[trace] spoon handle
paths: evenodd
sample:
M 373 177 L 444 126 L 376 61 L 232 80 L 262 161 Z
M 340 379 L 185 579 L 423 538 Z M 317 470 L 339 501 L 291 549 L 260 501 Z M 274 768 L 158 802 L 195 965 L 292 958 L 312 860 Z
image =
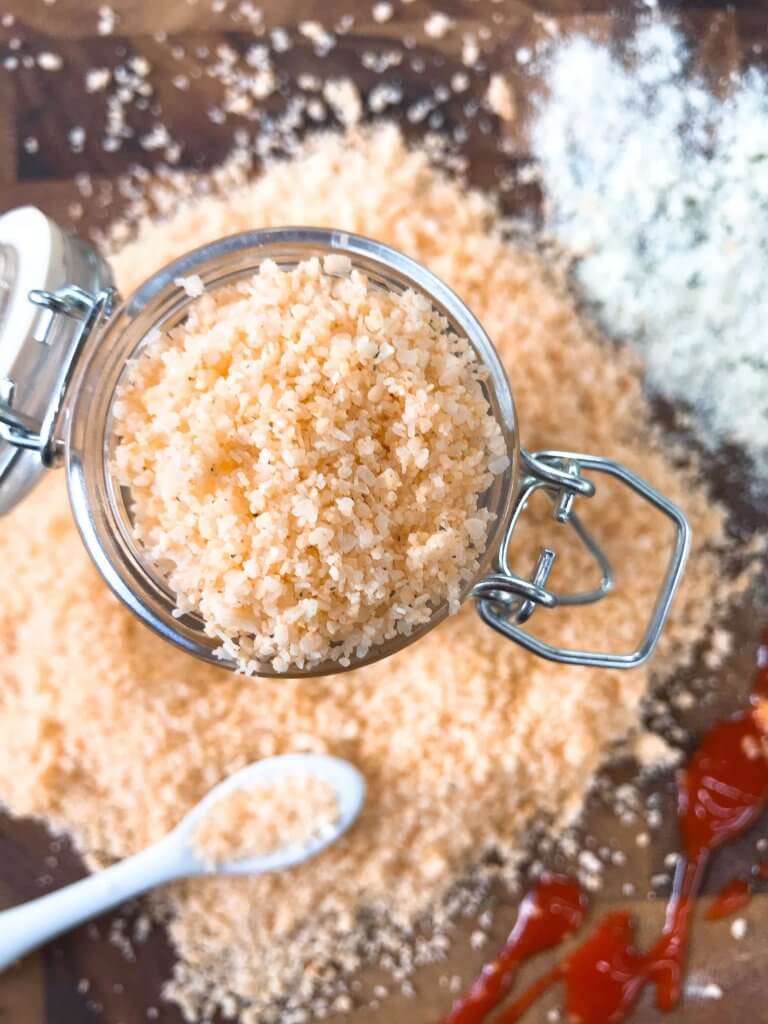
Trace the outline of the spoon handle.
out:
M 49 894 L 0 913 L 0 972 L 30 951 L 56 936 L 149 889 L 184 873 L 180 868 L 178 849 L 169 836 L 143 851 L 106 869 Z

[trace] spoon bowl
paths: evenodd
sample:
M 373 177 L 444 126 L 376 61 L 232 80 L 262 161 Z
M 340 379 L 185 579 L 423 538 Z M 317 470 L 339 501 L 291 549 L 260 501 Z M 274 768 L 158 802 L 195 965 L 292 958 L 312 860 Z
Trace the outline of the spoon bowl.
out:
M 291 868 L 317 855 L 346 832 L 358 815 L 364 802 L 366 789 L 363 777 L 349 762 L 327 755 L 305 753 L 275 756 L 250 764 L 215 786 L 181 821 L 169 834 L 143 851 L 106 869 L 38 899 L 0 913 L 0 971 L 9 966 L 33 949 L 60 934 L 158 885 L 182 878 L 204 875 L 254 875 Z M 193 841 L 197 829 L 216 803 L 235 791 L 279 781 L 290 775 L 313 777 L 327 784 L 335 793 L 339 813 L 329 828 L 301 843 L 294 842 L 261 856 L 235 859 L 219 864 L 205 861 L 196 850 Z
M 179 865 L 184 860 L 186 877 L 205 874 L 259 874 L 291 868 L 318 854 L 347 831 L 358 815 L 365 798 L 365 782 L 360 772 L 345 760 L 327 755 L 297 753 L 266 758 L 246 766 L 217 785 L 190 811 L 167 837 L 179 850 Z M 311 776 L 327 784 L 334 792 L 338 806 L 338 814 L 331 827 L 301 843 L 294 843 L 264 855 L 213 864 L 201 858 L 194 845 L 193 839 L 197 829 L 216 803 L 233 792 L 280 781 L 290 775 Z

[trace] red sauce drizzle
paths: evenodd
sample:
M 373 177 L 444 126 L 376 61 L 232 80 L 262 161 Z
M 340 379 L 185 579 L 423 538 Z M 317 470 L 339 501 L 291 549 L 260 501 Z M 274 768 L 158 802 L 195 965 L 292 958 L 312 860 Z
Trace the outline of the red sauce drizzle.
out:
M 445 1024 L 472 1024 L 483 1019 L 503 998 L 513 985 L 517 969 L 524 962 L 539 953 L 552 948 L 579 929 L 584 920 L 587 905 L 585 897 L 577 882 L 558 876 L 553 876 L 539 881 L 525 897 L 521 903 L 516 921 L 504 947 L 494 961 L 484 967 L 480 975 L 462 999 L 456 1003 Z
M 724 918 L 747 906 L 751 901 L 752 893 L 748 882 L 743 879 L 736 878 L 724 886 L 711 903 L 704 916 L 709 920 L 715 920 Z
M 566 1011 L 581 1024 L 623 1024 L 646 985 L 654 985 L 657 1009 L 670 1012 L 679 1002 L 695 901 L 710 857 L 715 850 L 743 833 L 753 824 L 768 802 L 768 760 L 754 751 L 759 751 L 763 734 L 754 716 L 757 703 L 768 695 L 768 632 L 758 647 L 758 669 L 748 709 L 714 726 L 703 738 L 682 772 L 678 790 L 678 821 L 683 847 L 660 938 L 644 953 L 635 947 L 633 918 L 626 912 L 608 913 L 580 945 L 494 1017 L 494 1024 L 515 1024 L 547 988 L 558 982 L 564 983 Z M 563 941 L 582 921 L 585 901 L 575 884 L 559 878 L 555 883 L 570 895 L 556 898 L 553 922 L 547 922 L 546 882 L 539 884 L 523 904 L 507 945 L 453 1008 L 444 1024 L 481 1024 L 511 988 L 517 967 L 526 959 Z

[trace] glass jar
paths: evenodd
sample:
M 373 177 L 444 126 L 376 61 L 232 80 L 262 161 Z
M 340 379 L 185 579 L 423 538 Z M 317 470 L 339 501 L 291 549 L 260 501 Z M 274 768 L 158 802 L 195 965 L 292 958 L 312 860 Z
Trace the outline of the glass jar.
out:
M 133 538 L 128 492 L 113 476 L 113 400 L 128 362 L 158 334 L 180 324 L 193 300 L 175 281 L 197 274 L 209 290 L 254 273 L 266 258 L 287 269 L 312 256 L 343 254 L 378 287 L 399 292 L 408 288 L 424 294 L 457 334 L 466 337 L 489 373 L 483 387 L 507 446 L 510 464 L 480 499 L 494 516 L 477 576 L 465 584 L 461 600 L 473 598 L 484 623 L 542 657 L 566 663 L 630 669 L 650 658 L 665 621 L 689 551 L 690 530 L 683 512 L 628 469 L 611 460 L 581 453 L 550 451 L 530 453 L 521 447 L 511 387 L 493 344 L 476 317 L 451 289 L 419 263 L 381 243 L 345 232 L 301 227 L 253 231 L 225 238 L 191 252 L 162 269 L 119 305 L 107 263 L 87 244 L 69 236 L 34 208 L 21 208 L 0 219 L 0 514 L 20 502 L 46 468 L 64 465 L 73 515 L 87 550 L 110 588 L 146 625 L 196 657 L 235 668 L 217 653 L 221 642 L 206 634 L 200 615 L 178 612 L 174 593 Z M 596 485 L 584 473 L 613 475 L 675 524 L 675 538 L 658 598 L 640 646 L 626 654 L 564 649 L 541 641 L 524 627 L 536 609 L 600 601 L 613 587 L 613 571 L 605 555 L 574 512 L 574 501 L 594 495 Z M 530 579 L 515 573 L 509 563 L 512 533 L 532 494 L 541 489 L 552 498 L 554 519 L 575 529 L 600 569 L 601 584 L 594 590 L 560 596 L 546 587 L 556 553 L 544 547 Z M 448 615 L 447 604 L 441 604 L 425 624 L 374 649 L 350 668 L 386 657 L 423 636 Z M 289 675 L 320 675 L 340 672 L 339 662 L 327 661 Z M 281 675 L 265 664 L 262 675 Z

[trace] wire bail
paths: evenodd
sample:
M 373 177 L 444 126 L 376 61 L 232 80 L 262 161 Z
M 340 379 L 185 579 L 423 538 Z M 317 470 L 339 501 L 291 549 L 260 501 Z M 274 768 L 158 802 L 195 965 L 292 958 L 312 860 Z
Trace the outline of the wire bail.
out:
M 56 326 L 62 318 L 72 322 L 66 334 L 65 344 L 58 361 L 56 381 L 50 394 L 48 406 L 42 418 L 38 419 L 12 407 L 14 390 L 11 386 L 0 392 L 0 439 L 18 448 L 38 452 L 44 467 L 52 467 L 58 463 L 63 453 L 62 444 L 56 433 L 60 412 L 78 359 L 86 340 L 97 323 L 110 315 L 116 294 L 114 288 L 105 288 L 95 295 L 75 285 L 69 284 L 55 291 L 31 290 L 28 297 L 30 302 L 43 310 L 33 336 L 35 342 L 48 346 L 55 343 Z
M 689 553 L 691 532 L 687 518 L 679 508 L 630 470 L 613 460 L 588 454 L 557 451 L 528 452 L 521 450 L 521 464 L 524 475 L 498 555 L 498 571 L 478 582 L 471 592 L 482 620 L 497 631 L 537 655 L 556 662 L 604 668 L 634 668 L 644 663 L 651 656 L 664 626 Z M 640 645 L 632 653 L 620 654 L 567 649 L 548 644 L 523 628 L 539 606 L 551 609 L 561 606 L 590 604 L 601 600 L 614 588 L 615 576 L 608 557 L 583 524 L 573 508 L 577 497 L 589 498 L 595 494 L 595 484 L 581 474 L 586 470 L 612 475 L 672 520 L 676 529 L 675 538 L 662 585 L 652 614 Z M 557 555 L 551 548 L 542 548 L 530 580 L 515 574 L 509 566 L 509 550 L 514 528 L 533 494 L 542 489 L 553 501 L 553 518 L 558 522 L 572 527 L 600 569 L 600 583 L 594 590 L 558 595 L 546 587 Z

